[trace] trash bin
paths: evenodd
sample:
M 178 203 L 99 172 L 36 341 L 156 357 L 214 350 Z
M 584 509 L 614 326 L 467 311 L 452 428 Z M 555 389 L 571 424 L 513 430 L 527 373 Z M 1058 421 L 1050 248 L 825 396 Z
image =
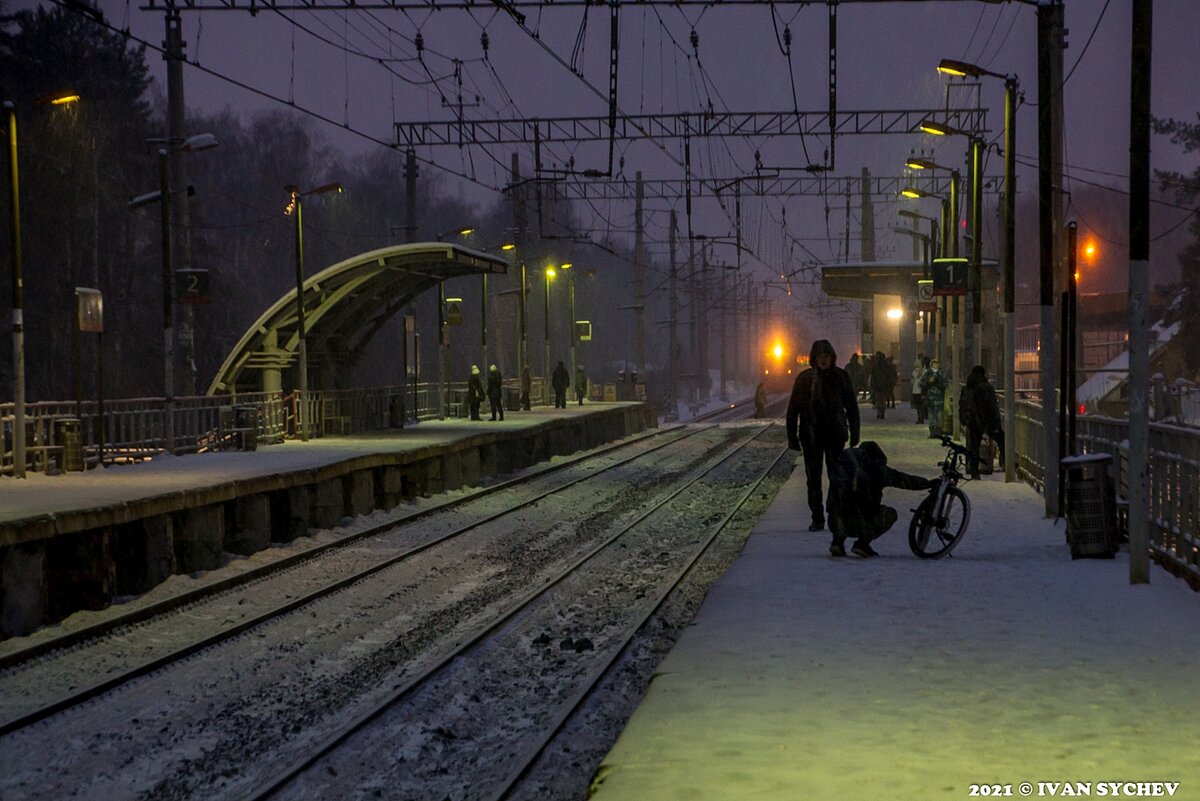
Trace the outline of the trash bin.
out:
M 1084 557 L 1112 558 L 1117 550 L 1117 525 L 1115 505 L 1115 494 L 1108 468 L 1113 456 L 1106 453 L 1089 453 L 1066 457 L 1061 460 L 1062 468 L 1066 471 L 1067 533 L 1073 560 Z
M 401 395 L 391 397 L 389 404 L 389 428 L 403 428 L 405 424 L 406 411 L 405 398 Z
M 258 410 L 257 406 L 250 404 L 234 406 L 234 427 L 238 436 L 238 449 L 244 451 L 255 451 L 257 446 L 257 430 Z
M 84 460 L 81 423 L 78 418 L 60 418 L 54 421 L 55 442 L 63 446 L 63 471 L 84 471 Z

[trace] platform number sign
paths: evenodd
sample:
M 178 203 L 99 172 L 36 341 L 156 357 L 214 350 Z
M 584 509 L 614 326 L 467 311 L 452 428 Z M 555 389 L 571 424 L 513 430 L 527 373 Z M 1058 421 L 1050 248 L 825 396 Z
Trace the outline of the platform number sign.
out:
M 932 268 L 933 294 L 937 296 L 946 296 L 965 295 L 967 290 L 967 277 L 969 260 L 965 258 L 942 258 L 934 260 Z
M 579 341 L 591 341 L 592 337 L 592 325 L 590 321 L 583 320 L 581 321 L 575 321 L 576 335 Z
M 209 271 L 204 269 L 181 269 L 175 271 L 176 300 L 182 304 L 209 304 Z

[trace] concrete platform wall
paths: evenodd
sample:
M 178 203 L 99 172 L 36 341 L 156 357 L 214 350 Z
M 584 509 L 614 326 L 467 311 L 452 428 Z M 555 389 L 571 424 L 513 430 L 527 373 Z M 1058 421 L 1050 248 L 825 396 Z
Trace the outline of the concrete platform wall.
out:
M 218 569 L 234 554 L 247 555 L 306 534 L 311 529 L 337 527 L 342 519 L 397 505 L 405 498 L 448 491 L 478 483 L 482 478 L 511 472 L 550 458 L 590 448 L 639 432 L 654 424 L 641 406 L 623 405 L 573 418 L 553 420 L 539 426 L 500 433 L 490 432 L 416 450 L 359 457 L 317 469 L 272 475 L 135 502 L 80 510 L 76 513 L 17 523 L 4 532 L 5 545 L 0 546 L 0 639 L 25 634 L 83 609 L 103 609 L 117 596 L 142 594 L 171 575 Z

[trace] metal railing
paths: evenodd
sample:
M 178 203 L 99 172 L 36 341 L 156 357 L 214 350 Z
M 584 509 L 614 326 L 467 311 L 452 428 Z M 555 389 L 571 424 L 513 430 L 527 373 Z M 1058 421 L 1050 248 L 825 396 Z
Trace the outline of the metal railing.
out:
M 299 436 L 297 409 L 303 403 L 309 438 L 398 427 L 411 421 L 437 419 L 440 415 L 437 383 L 421 383 L 414 385 L 306 392 L 302 395 L 262 392 L 175 398 L 170 404 L 163 397 L 105 400 L 102 415 L 97 401 L 48 401 L 25 404 L 26 470 L 38 471 L 64 467 L 64 449 L 70 446 L 59 422 L 78 421 L 77 434 L 84 466 L 143 460 L 165 452 L 184 454 L 234 448 L 245 445 L 239 436 L 251 429 L 254 443 L 272 443 Z M 0 475 L 13 473 L 12 435 L 14 420 L 14 404 L 0 404 L 0 426 L 4 430 Z M 448 383 L 447 417 L 465 416 L 466 382 Z M 505 404 L 511 408 L 519 395 L 519 379 L 505 380 Z M 534 378 L 531 400 L 540 406 L 543 380 Z
M 1194 587 L 1200 582 L 1200 430 L 1163 422 L 1150 422 L 1147 468 L 1150 548 L 1152 557 L 1172 573 L 1187 577 Z M 1080 453 L 1107 453 L 1113 456 L 1113 478 L 1118 509 L 1123 509 L 1129 496 L 1128 451 L 1128 420 L 1088 414 L 1076 417 L 1077 449 Z M 1043 449 L 1041 401 L 1019 400 L 1017 404 L 1017 470 L 1020 477 L 1044 494 L 1047 473 Z

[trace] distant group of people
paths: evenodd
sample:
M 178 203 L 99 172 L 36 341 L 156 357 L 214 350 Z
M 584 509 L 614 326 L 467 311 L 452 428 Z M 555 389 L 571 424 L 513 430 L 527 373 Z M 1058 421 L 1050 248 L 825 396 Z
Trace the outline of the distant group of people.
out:
M 483 401 L 488 400 L 491 412 L 490 421 L 504 420 L 503 377 L 497 366 L 493 364 L 489 366 L 485 385 L 478 365 L 472 365 L 467 385 L 466 397 L 470 420 L 481 420 L 480 411 Z M 567 369 L 560 359 L 551 377 L 551 386 L 555 392 L 555 408 L 566 408 L 566 394 L 571 382 Z M 518 405 L 521 410 L 531 410 L 532 372 L 527 364 L 522 370 Z M 581 406 L 587 394 L 589 383 L 584 365 L 577 365 L 574 385 L 578 402 Z
M 885 409 L 895 407 L 895 394 L 899 379 L 899 374 L 893 358 L 878 351 L 873 355 L 866 355 L 860 362 L 858 352 L 852 355 L 845 369 L 855 393 L 870 400 L 876 411 L 876 419 L 885 419 Z
M 923 490 L 938 486 L 939 477 L 925 478 L 888 467 L 886 454 L 876 441 L 860 442 L 861 426 L 858 405 L 860 396 L 867 394 L 879 420 L 885 419 L 885 409 L 895 407 L 895 389 L 898 379 L 894 360 L 879 351 L 861 361 L 855 353 L 844 369 L 836 366 L 836 354 L 829 340 L 814 341 L 809 358 L 810 367 L 796 375 L 786 415 L 788 447 L 802 452 L 806 475 L 808 504 L 812 516 L 809 531 L 822 531 L 827 525 L 832 536 L 829 551 L 834 558 L 846 555 L 846 540 L 853 538 L 851 553 L 866 558 L 878 555 L 870 543 L 891 528 L 898 518 L 896 510 L 882 503 L 883 487 Z M 959 418 L 966 431 L 970 476 L 979 478 L 980 462 L 976 457 L 985 434 L 1003 453 L 1004 437 L 996 394 L 982 365 L 974 366 L 959 396 Z M 949 386 L 937 360 L 921 355 L 912 371 L 912 404 L 917 413 L 917 422 L 928 424 L 930 436 L 942 436 L 945 398 Z M 828 495 L 822 493 L 822 470 L 828 475 Z

